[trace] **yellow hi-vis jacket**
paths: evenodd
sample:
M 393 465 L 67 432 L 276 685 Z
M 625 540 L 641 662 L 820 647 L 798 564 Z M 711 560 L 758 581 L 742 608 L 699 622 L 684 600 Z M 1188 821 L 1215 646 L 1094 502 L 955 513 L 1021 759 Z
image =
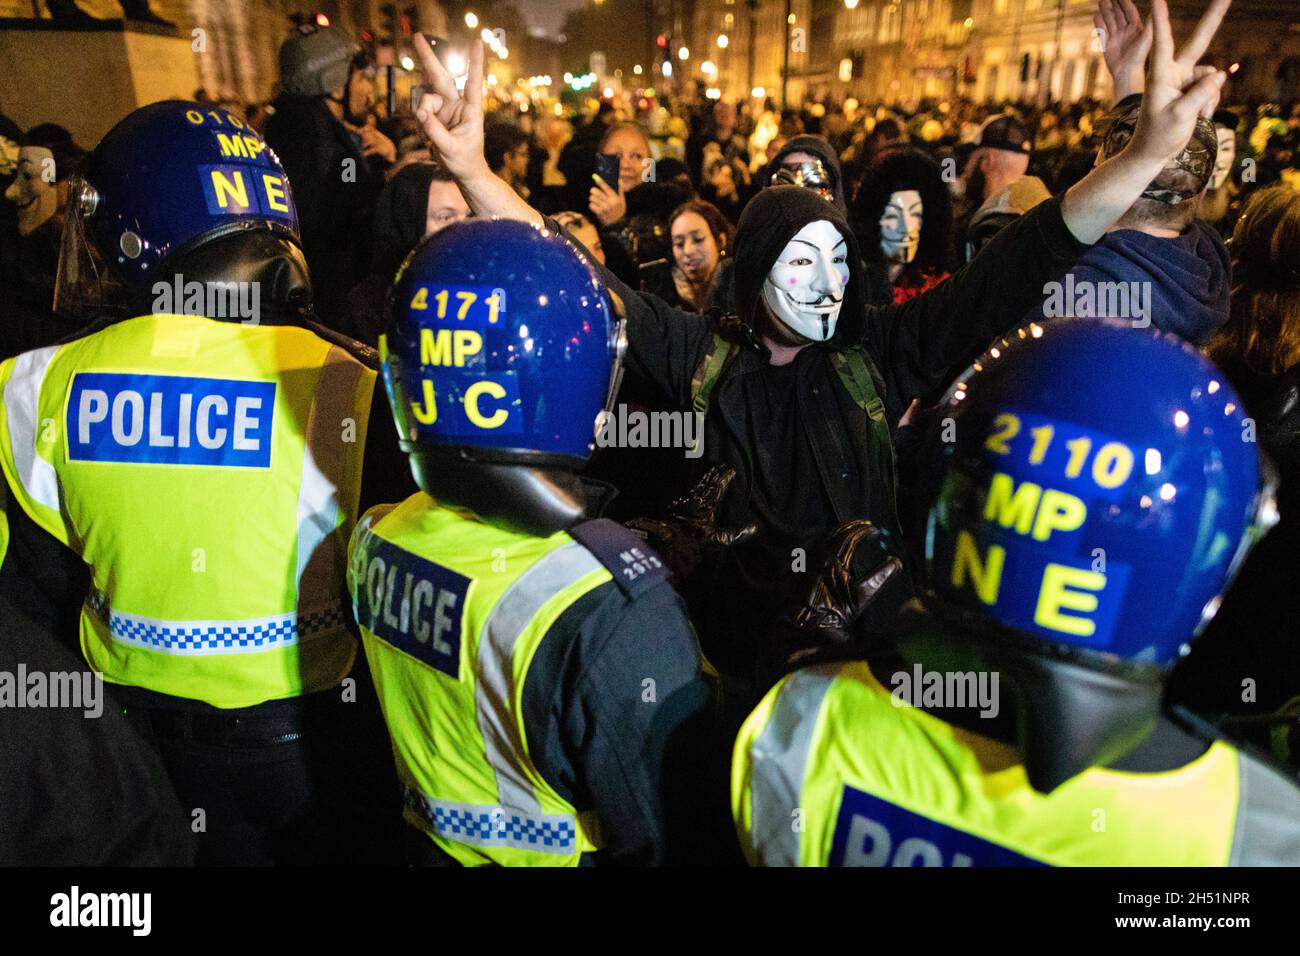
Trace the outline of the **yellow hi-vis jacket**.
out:
M 581 597 L 613 579 L 611 573 L 590 551 L 563 531 L 544 539 L 513 533 L 455 514 L 420 492 L 399 505 L 371 508 L 359 523 L 350 544 L 349 583 L 368 661 L 391 737 L 398 772 L 406 792 L 406 820 L 462 864 L 576 866 L 582 853 L 598 849 L 594 817 L 580 813 L 541 776 L 531 755 L 523 713 L 524 685 L 534 654 L 559 616 Z
M 231 709 L 338 686 L 355 659 L 355 641 L 347 630 L 344 588 L 346 539 L 355 521 L 367 424 L 376 375 L 350 354 L 300 327 L 243 325 L 181 315 L 144 315 L 118 323 L 74 341 L 22 354 L 0 365 L 0 465 L 12 494 L 35 523 L 78 553 L 89 567 L 93 585 L 81 615 L 81 644 L 88 663 L 110 681 Z
M 1013 747 L 959 728 L 894 698 L 862 662 L 811 667 L 788 676 L 772 689 L 744 724 L 735 744 L 732 773 L 732 810 L 743 849 L 752 864 L 782 866 L 1091 866 L 1300 865 L 1300 787 L 1221 740 L 1188 765 L 1162 773 L 1135 773 L 1092 768 L 1045 795 L 1032 790 Z

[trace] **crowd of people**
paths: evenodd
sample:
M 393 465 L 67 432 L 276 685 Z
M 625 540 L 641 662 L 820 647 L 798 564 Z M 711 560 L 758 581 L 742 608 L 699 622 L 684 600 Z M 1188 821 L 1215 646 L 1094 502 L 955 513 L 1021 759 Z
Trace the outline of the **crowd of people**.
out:
M 1145 23 L 1130 0 L 1100 0 L 1113 102 L 981 104 L 957 97 L 901 105 L 608 96 L 589 109 L 492 99 L 476 48 L 462 93 L 422 37 L 416 42 L 429 84 L 415 112 L 379 109 L 374 62 L 339 28 L 298 27 L 281 47 L 279 95 L 257 106 L 197 97 L 135 112 L 91 151 L 54 123 L 22 130 L 0 115 L 0 454 L 10 501 L 0 599 L 25 637 L 1 660 L 85 658 L 138 718 L 111 725 L 98 771 L 155 794 L 41 848 L 69 860 L 148 862 L 200 862 L 645 863 L 883 863 L 910 832 L 930 834 L 937 858 L 992 863 L 1300 863 L 1300 665 L 1293 551 L 1300 529 L 1300 104 L 1219 103 L 1224 74 L 1195 67 L 1229 3 L 1216 0 L 1188 45 L 1175 53 L 1162 0 Z M 171 573 L 148 539 L 177 530 L 220 538 L 239 513 L 161 518 L 169 499 L 294 511 L 293 496 L 171 471 L 77 471 L 143 425 L 77 374 L 124 367 L 163 388 L 149 422 L 154 464 L 235 466 L 256 442 L 192 461 L 167 435 L 165 376 L 215 374 L 304 388 L 299 434 L 262 462 L 301 481 L 294 544 L 267 512 L 224 548 L 179 542 L 195 562 L 297 563 L 296 623 L 325 610 L 328 567 L 345 585 L 365 658 L 321 636 L 264 672 L 246 655 L 158 650 L 189 625 L 271 617 L 279 572 L 238 573 L 213 592 L 159 588 Z M 202 151 L 238 132 L 265 183 L 255 229 L 183 231 L 181 199 L 160 203 L 155 236 L 112 191 L 141 141 L 164 132 L 177 143 L 169 162 L 215 170 Z M 900 715 L 885 675 L 920 667 L 1001 674 L 1015 703 L 989 724 L 938 701 Z M 152 278 L 182 274 L 259 284 L 261 315 L 213 333 L 157 307 Z M 598 418 L 629 410 L 700 415 L 698 445 L 598 448 L 580 480 Z M 1060 848 L 1052 821 L 1102 801 L 1122 837 Z M 87 443 L 112 404 L 112 433 L 77 454 L 23 434 L 50 415 Z M 1094 777 L 1108 770 L 1172 780 L 1158 807 Z M 1221 807 L 1188 769 L 1239 776 L 1241 798 Z M 205 184 L 193 217 L 220 216 L 236 192 Z M 360 432 L 340 449 L 320 408 L 329 387 L 338 416 Z M 1011 765 L 1023 775 L 999 799 L 977 782 Z M 356 721 L 332 706 L 341 680 L 369 710 Z M 497 330 L 525 351 L 483 371 Z M 1090 534 L 1090 571 L 1054 533 Z M 1099 603 L 1090 576 L 1128 590 L 1082 624 Z M 1144 466 L 1156 499 L 1116 491 Z M 218 407 L 259 408 L 266 395 L 228 391 Z M 549 300 L 546 326 L 505 304 Z M 304 735 L 311 746 L 258 755 L 254 747 Z M 29 821 L 57 816 L 29 796 L 14 803 Z M 303 547 L 352 531 L 350 553 Z M 381 391 L 369 396 L 381 370 L 401 437 L 396 444 Z M 1051 489 L 1057 439 L 1071 494 Z M 189 169 L 154 188 L 194 192 Z M 462 302 L 453 332 L 443 328 L 449 291 Z M 176 821 L 206 806 L 210 830 Z

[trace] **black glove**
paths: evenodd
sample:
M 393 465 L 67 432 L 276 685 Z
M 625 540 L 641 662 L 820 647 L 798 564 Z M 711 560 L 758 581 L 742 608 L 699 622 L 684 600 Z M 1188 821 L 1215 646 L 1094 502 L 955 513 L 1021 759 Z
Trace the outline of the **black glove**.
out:
M 853 626 L 876 597 L 903 568 L 902 562 L 892 551 L 889 534 L 866 519 L 855 519 L 836 528 L 829 538 L 828 555 L 805 605 L 796 612 L 793 622 L 801 643 L 815 647 L 847 643 L 853 638 Z
M 720 528 L 717 524 L 717 509 L 736 475 L 735 468 L 720 463 L 712 467 L 688 493 L 673 502 L 669 509 L 669 517 L 662 520 L 645 518 L 634 519 L 626 523 L 627 528 L 645 539 L 661 556 L 678 581 L 685 581 L 710 554 L 750 539 L 757 533 L 757 525 L 749 524 L 739 529 Z

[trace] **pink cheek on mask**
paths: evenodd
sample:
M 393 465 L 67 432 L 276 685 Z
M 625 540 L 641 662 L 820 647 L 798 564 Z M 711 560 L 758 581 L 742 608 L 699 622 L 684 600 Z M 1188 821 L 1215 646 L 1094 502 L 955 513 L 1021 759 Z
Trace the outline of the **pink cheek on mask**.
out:
M 793 286 L 797 284 L 797 279 L 795 278 L 791 278 L 788 280 L 789 284 Z

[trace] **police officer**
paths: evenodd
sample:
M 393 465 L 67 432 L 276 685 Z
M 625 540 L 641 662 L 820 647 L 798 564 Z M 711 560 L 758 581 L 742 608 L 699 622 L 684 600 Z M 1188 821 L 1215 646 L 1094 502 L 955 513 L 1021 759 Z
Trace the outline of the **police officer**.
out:
M 380 345 L 392 411 L 421 493 L 367 512 L 352 535 L 349 586 L 405 791 L 413 861 L 431 865 L 653 864 L 709 857 L 707 824 L 722 819 L 713 833 L 727 835 L 724 782 L 711 805 L 704 781 L 709 733 L 711 691 L 694 634 L 660 560 L 641 540 L 610 520 L 584 520 L 590 493 L 576 473 L 593 449 L 596 426 L 616 381 L 618 328 L 606 289 L 566 240 L 516 221 L 470 220 L 427 238 L 402 267 L 390 296 L 390 326 Z
M 365 766 L 366 755 L 383 751 L 382 723 L 363 669 L 353 670 L 356 648 L 344 599 L 346 543 L 360 506 L 363 456 L 373 502 L 393 493 L 400 462 L 395 444 L 386 468 L 369 419 L 377 363 L 369 350 L 316 328 L 310 319 L 311 293 L 289 182 L 275 156 L 239 116 L 195 103 L 168 101 L 137 110 L 108 132 L 73 182 L 56 306 L 93 320 L 77 339 L 22 354 L 0 365 L 0 462 L 11 493 L 10 521 L 21 562 L 7 561 L 0 588 L 33 606 L 80 606 L 77 643 L 87 659 L 153 735 L 201 842 L 200 861 L 213 863 L 375 860 L 400 837 L 396 786 L 382 756 Z M 41 558 L 54 542 L 75 554 L 91 579 L 48 579 L 61 557 Z
M 997 344 L 950 390 L 939 410 L 927 551 L 930 591 L 899 621 L 898 652 L 801 669 L 778 683 L 746 722 L 735 744 L 732 803 L 741 843 L 751 863 L 771 865 L 1300 865 L 1300 788 L 1266 764 L 1184 713 L 1161 711 L 1162 676 L 1210 616 L 1246 548 L 1269 520 L 1272 498 L 1255 445 L 1241 441 L 1244 409 L 1220 372 L 1176 338 L 1114 321 L 1076 319 L 1023 329 Z

